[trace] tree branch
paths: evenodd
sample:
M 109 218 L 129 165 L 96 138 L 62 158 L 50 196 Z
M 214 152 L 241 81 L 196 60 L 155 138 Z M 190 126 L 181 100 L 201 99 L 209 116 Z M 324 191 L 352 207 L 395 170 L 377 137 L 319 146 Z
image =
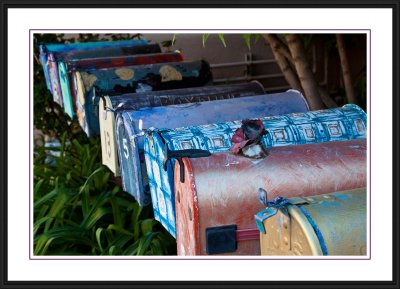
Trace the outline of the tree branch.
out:
M 318 85 L 312 72 L 309 64 L 304 46 L 298 34 L 290 34 L 285 36 L 288 43 L 288 47 L 291 54 L 293 58 L 295 67 L 302 87 L 303 87 L 305 94 L 310 106 L 311 110 L 321 109 L 324 107 L 319 93 Z
M 288 60 L 293 64 L 294 64 L 294 62 L 291 54 L 287 46 L 277 35 L 273 34 L 263 34 L 263 37 L 267 43 L 271 46 L 272 49 L 279 53 L 280 53 Z
M 270 45 L 270 46 L 275 59 L 283 74 L 286 80 L 291 87 L 292 88 L 297 90 L 301 92 L 303 92 L 300 82 L 296 74 L 293 70 L 290 64 L 285 56 L 279 52 L 279 49 L 277 45 L 271 45 L 271 41 L 268 41 L 268 39 L 276 38 L 272 35 L 268 34 L 265 35 L 263 35 L 264 41 Z

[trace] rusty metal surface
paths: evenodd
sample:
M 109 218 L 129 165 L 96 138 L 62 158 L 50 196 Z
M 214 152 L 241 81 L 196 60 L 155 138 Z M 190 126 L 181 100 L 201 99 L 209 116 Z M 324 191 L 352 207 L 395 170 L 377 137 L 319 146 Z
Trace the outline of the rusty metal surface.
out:
M 279 208 L 277 213 L 263 222 L 267 234 L 260 234 L 261 255 L 347 255 L 366 255 L 366 226 L 367 222 L 366 211 L 366 188 L 345 191 L 304 198 L 289 199 L 289 203 L 283 207 Z
M 217 153 L 205 158 L 191 159 L 184 158 L 185 182 L 180 183 L 179 164 L 176 162 L 174 175 L 178 254 L 191 255 L 205 255 L 205 231 L 207 227 L 235 224 L 241 229 L 255 228 L 254 215 L 264 207 L 258 202 L 257 189 L 264 188 L 271 198 L 281 196 L 288 198 L 298 196 L 312 196 L 362 187 L 366 187 L 366 140 L 357 140 L 310 144 L 284 147 L 269 148 L 267 158 L 255 160 L 227 153 Z M 258 255 L 260 251 L 259 241 L 238 242 L 238 250 L 231 254 L 244 255 Z

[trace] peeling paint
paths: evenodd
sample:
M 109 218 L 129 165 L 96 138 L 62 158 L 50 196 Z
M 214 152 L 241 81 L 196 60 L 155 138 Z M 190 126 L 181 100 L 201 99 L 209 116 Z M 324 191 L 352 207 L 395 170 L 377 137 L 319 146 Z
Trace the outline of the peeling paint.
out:
M 97 77 L 96 76 L 83 71 L 79 73 L 80 74 L 84 84 L 86 92 L 89 92 L 92 88 L 97 79 Z
M 182 74 L 173 67 L 169 65 L 165 65 L 161 67 L 159 71 L 161 76 L 161 82 L 178 81 L 183 79 Z
M 125 68 L 117 68 L 119 69 L 115 69 L 115 73 L 120 79 L 125 80 L 129 80 L 133 78 L 134 78 L 134 74 L 135 74 L 133 69 Z

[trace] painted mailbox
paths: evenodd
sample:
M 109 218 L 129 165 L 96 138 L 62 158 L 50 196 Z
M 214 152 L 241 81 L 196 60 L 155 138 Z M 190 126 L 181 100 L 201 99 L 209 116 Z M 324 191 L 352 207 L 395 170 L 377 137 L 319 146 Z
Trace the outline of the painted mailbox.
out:
M 66 66 L 69 60 L 74 61 L 75 64 L 80 59 L 84 60 L 84 64 L 88 62 L 93 61 L 93 57 L 100 56 L 106 56 L 108 52 L 112 56 L 120 56 L 140 54 L 161 52 L 161 47 L 157 44 L 147 44 L 145 45 L 139 45 L 127 47 L 117 47 L 87 50 L 74 50 L 66 52 L 53 52 L 48 55 L 48 61 L 47 61 L 53 97 L 62 107 L 63 105 L 65 111 L 72 117 L 74 116 L 74 106 L 72 101 L 71 84 L 73 83 L 69 74 L 68 73 L 72 65 Z M 109 59 L 98 58 L 91 64 L 103 64 L 104 67 L 112 67 L 119 62 L 112 61 Z M 90 60 L 86 58 L 91 57 Z
M 76 98 L 74 94 L 75 90 L 71 84 L 73 84 L 72 73 L 77 70 L 89 70 L 105 68 L 142 65 L 149 64 L 172 62 L 178 62 L 183 61 L 183 57 L 181 53 L 178 52 L 174 53 L 143 54 L 118 57 L 108 57 L 84 59 L 76 59 L 60 61 L 58 63 L 59 78 L 60 82 L 64 107 L 65 111 L 72 117 L 75 115 L 76 107 L 75 109 Z
M 113 95 L 136 92 L 164 90 L 207 85 L 212 84 L 212 76 L 209 65 L 206 61 L 200 60 L 189 62 L 163 63 L 136 66 L 132 66 L 113 68 L 108 68 L 95 70 L 79 71 L 74 72 L 74 77 L 77 89 L 77 114 L 79 122 L 84 130 L 90 136 L 100 134 L 98 110 L 98 96 L 105 95 Z
M 186 127 L 173 130 L 155 131 L 145 138 L 145 153 L 147 172 L 155 218 L 174 236 L 176 236 L 175 209 L 173 174 L 174 159 L 171 160 L 172 167 L 168 163 L 164 171 L 163 164 L 166 157 L 165 146 L 170 150 L 202 149 L 212 153 L 229 151 L 232 144 L 231 140 L 235 130 L 241 127 L 241 120 L 223 123 L 214 123 L 202 126 Z M 283 111 L 270 111 L 269 115 L 277 115 L 277 116 L 261 118 L 267 133 L 261 139 L 262 146 L 266 148 L 320 142 L 325 142 L 366 138 L 366 113 L 356 105 L 349 104 L 339 108 L 306 112 L 307 110 L 304 106 L 294 108 L 280 103 L 272 108 L 289 109 L 298 110 L 303 112 L 286 115 Z M 279 99 L 288 104 L 295 101 L 284 100 L 281 96 Z
M 71 100 L 72 98 L 70 94 L 62 94 L 62 88 L 67 89 L 70 82 L 67 76 L 62 74 L 67 70 L 64 61 L 67 59 L 78 59 L 84 57 L 93 57 L 97 55 L 103 56 L 109 53 L 113 56 L 120 56 L 127 55 L 127 53 L 135 54 L 136 52 L 141 54 L 161 52 L 160 46 L 157 44 L 148 44 L 144 45 L 139 45 L 127 47 L 119 47 L 85 50 L 62 52 L 57 52 L 55 51 L 48 54 L 47 65 L 48 74 L 50 78 L 51 90 L 55 101 L 65 108 L 66 112 L 70 112 L 72 105 Z M 64 84 L 60 83 L 64 79 Z M 68 106 L 65 107 L 66 102 Z
M 60 44 L 39 44 L 40 59 L 42 67 L 44 72 L 47 88 L 52 91 L 51 83 L 48 68 L 48 56 L 53 53 L 56 52 L 64 53 L 75 50 L 89 50 L 106 48 L 117 47 L 124 47 L 140 45 L 146 45 L 148 42 L 144 39 L 140 40 L 131 40 L 109 41 L 87 42 L 74 43 Z
M 266 207 L 258 202 L 257 193 L 258 188 L 262 187 L 272 196 L 283 196 L 287 197 L 325 194 L 334 191 L 358 188 L 366 186 L 366 140 L 356 140 L 320 143 L 281 147 L 269 148 L 267 157 L 260 159 L 254 159 L 229 153 L 216 153 L 209 157 L 191 159 L 183 158 L 180 162 L 176 162 L 175 173 L 175 195 L 177 243 L 178 255 L 184 255 L 231 254 L 236 255 L 260 255 L 260 233 L 254 221 L 254 215 Z M 165 201 L 159 197 L 159 204 Z M 181 171 L 184 175 L 182 180 Z
M 267 208 L 255 215 L 257 225 L 261 230 L 260 239 L 261 255 L 324 255 L 322 256 L 366 255 L 367 241 L 367 236 L 366 232 L 367 222 L 366 210 L 367 198 L 366 187 L 356 189 L 310 197 L 280 198 L 270 201 L 263 197 L 269 194 L 264 190 L 260 188 L 262 202 Z
M 153 107 L 209 101 L 235 98 L 265 94 L 263 86 L 257 81 L 241 84 L 211 86 L 197 87 L 137 93 L 126 94 L 111 97 L 107 96 L 101 98 L 99 104 L 99 114 L 100 132 L 102 148 L 102 156 L 103 164 L 109 167 L 115 175 L 120 175 L 117 151 L 115 124 L 115 120 L 116 112 L 129 111 L 134 111 L 146 107 Z

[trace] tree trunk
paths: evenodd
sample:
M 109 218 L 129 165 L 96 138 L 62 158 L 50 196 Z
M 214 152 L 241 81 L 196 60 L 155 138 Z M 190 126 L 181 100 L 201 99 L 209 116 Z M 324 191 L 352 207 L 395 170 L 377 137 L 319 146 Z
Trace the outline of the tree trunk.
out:
M 296 74 L 291 67 L 289 62 L 288 61 L 285 57 L 283 53 L 281 53 L 283 49 L 279 45 L 277 41 L 277 37 L 274 35 L 268 34 L 264 34 L 263 36 L 265 41 L 269 44 L 271 48 L 276 61 L 282 72 L 283 73 L 286 80 L 291 87 L 292 88 L 297 90 L 303 93 L 303 89 L 302 88 L 299 80 Z M 289 51 L 288 50 L 286 55 L 287 55 L 291 57 L 289 53 Z
M 302 87 L 303 87 L 306 99 L 307 99 L 311 109 L 312 110 L 322 109 L 324 107 L 319 93 L 319 87 L 311 70 L 304 47 L 299 36 L 296 34 L 287 34 L 286 38 L 288 45 L 289 50 L 293 58 L 294 64 Z
M 337 42 L 339 55 L 341 64 L 342 71 L 344 83 L 347 99 L 349 103 L 356 103 L 356 97 L 354 89 L 352 82 L 350 70 L 346 51 L 346 47 L 344 41 L 343 35 L 339 34 L 336 34 L 336 38 Z
M 326 89 L 320 86 L 318 87 L 319 93 L 320 95 L 322 100 L 326 107 L 331 108 L 338 107 L 337 103 L 332 99 Z

